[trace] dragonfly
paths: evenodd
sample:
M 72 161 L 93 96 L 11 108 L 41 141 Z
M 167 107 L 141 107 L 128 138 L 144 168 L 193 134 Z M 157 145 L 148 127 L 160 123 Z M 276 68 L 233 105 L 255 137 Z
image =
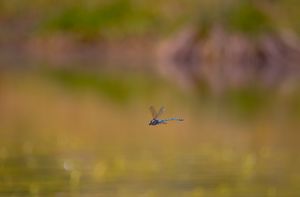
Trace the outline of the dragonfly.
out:
M 165 109 L 164 107 L 161 107 L 158 112 L 157 112 L 153 106 L 149 106 L 151 107 L 149 108 L 152 115 L 152 119 L 153 118 L 150 122 L 149 125 L 155 126 L 156 125 L 163 124 L 167 124 L 168 121 L 182 121 L 185 119 L 177 118 L 172 118 L 162 119 L 158 119 L 159 116 L 163 113 L 164 113 Z

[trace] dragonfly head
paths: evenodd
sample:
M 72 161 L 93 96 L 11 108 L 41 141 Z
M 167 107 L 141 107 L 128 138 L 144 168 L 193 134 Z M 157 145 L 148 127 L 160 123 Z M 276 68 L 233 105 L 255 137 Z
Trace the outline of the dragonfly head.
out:
M 156 125 L 158 122 L 158 120 L 154 119 L 152 119 L 149 124 L 150 125 Z

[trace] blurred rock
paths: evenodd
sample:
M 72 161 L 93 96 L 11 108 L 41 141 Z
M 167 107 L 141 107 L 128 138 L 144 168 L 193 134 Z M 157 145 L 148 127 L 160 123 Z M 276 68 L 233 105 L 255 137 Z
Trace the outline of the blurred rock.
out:
M 250 86 L 260 86 L 270 88 L 280 87 L 284 83 L 292 79 L 299 79 L 300 73 L 300 43 L 298 37 L 289 32 L 273 32 L 265 33 L 252 37 L 246 34 L 227 31 L 221 26 L 215 24 L 207 34 L 203 35 L 200 30 L 193 28 L 188 28 L 182 31 L 178 34 L 164 41 L 162 41 L 157 50 L 158 64 L 161 72 L 174 79 L 187 88 L 196 87 L 201 83 L 205 83 L 215 93 L 220 93 L 229 88 L 238 88 Z

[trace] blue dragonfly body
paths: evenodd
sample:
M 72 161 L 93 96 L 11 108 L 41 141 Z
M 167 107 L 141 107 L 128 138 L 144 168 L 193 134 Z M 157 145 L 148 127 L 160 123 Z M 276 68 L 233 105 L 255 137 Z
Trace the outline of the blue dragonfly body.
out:
M 172 118 L 162 119 L 158 119 L 158 118 L 165 110 L 164 106 L 163 108 L 162 106 L 158 112 L 157 113 L 153 106 L 150 106 L 150 109 L 152 116 L 153 119 L 150 121 L 149 125 L 155 126 L 156 125 L 163 124 L 167 124 L 168 121 L 183 121 L 183 119 L 179 118 Z

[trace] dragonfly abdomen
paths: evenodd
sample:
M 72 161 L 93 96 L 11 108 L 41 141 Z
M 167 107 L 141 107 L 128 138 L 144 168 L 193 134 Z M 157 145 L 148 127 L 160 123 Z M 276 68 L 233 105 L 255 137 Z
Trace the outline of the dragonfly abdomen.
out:
M 174 120 L 179 121 L 183 121 L 185 119 L 177 118 L 167 118 L 169 119 L 165 119 L 165 121 L 169 121 Z

